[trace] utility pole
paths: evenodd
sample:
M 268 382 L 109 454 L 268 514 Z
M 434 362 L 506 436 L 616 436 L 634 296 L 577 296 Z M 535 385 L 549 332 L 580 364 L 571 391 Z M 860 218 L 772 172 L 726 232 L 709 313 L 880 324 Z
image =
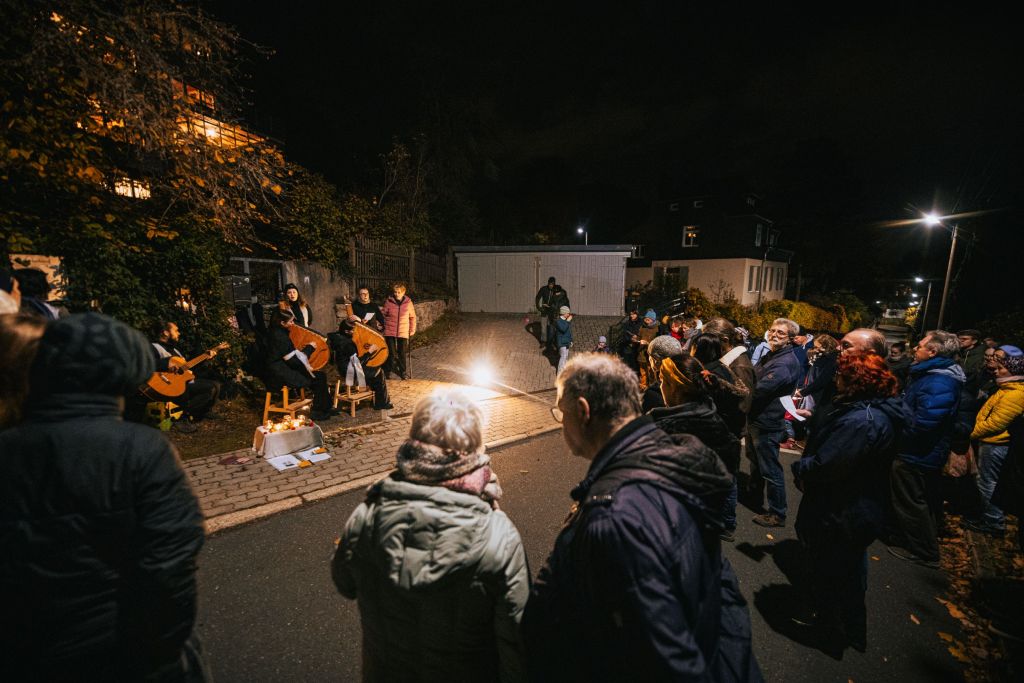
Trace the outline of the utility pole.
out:
M 943 329 L 943 326 L 948 294 L 949 291 L 954 258 L 958 235 L 958 224 L 954 224 L 952 234 L 952 238 L 944 284 L 937 324 L 937 329 Z

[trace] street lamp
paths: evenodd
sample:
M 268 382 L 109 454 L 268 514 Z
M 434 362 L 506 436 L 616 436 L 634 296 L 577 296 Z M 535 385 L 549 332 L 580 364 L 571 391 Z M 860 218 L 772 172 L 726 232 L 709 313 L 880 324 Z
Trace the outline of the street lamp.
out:
M 958 224 L 954 223 L 952 227 L 952 236 L 950 249 L 944 283 L 937 325 L 937 329 L 942 329 L 950 284 L 952 270 L 958 234 Z M 923 220 L 927 226 L 932 227 L 938 225 L 944 225 L 942 218 L 934 213 L 928 213 L 923 216 Z
M 588 231 L 582 226 L 577 226 L 577 233 L 583 235 L 585 240 L 585 245 L 589 245 L 588 236 Z

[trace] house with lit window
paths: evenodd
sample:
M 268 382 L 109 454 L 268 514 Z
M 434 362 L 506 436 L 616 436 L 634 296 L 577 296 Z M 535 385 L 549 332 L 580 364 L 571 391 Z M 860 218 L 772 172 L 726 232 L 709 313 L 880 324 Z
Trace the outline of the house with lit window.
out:
M 645 259 L 631 259 L 627 267 L 627 284 L 633 285 L 650 283 L 669 297 L 695 286 L 717 303 L 733 297 L 744 305 L 783 298 L 793 252 L 776 247 L 780 233 L 770 220 L 758 213 L 759 196 L 748 193 L 737 196 L 723 195 L 703 195 L 677 198 L 661 204 L 659 210 L 661 225 L 653 239 L 643 247 Z

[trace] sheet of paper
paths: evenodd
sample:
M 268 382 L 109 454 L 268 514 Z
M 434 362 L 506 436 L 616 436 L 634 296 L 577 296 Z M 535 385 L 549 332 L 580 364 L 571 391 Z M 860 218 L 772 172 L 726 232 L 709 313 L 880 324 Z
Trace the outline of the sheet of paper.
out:
M 323 453 L 316 453 L 315 451 L 322 447 L 320 447 L 302 450 L 294 455 L 300 460 L 307 460 L 313 463 L 321 462 L 331 458 L 331 453 L 325 449 Z
M 797 414 L 797 409 L 792 397 L 793 396 L 784 396 L 779 399 L 786 411 L 798 421 L 804 421 L 806 418 Z
M 266 461 L 279 471 L 297 468 L 299 465 L 299 460 L 291 455 L 283 455 L 270 458 Z
M 374 313 L 370 312 L 371 313 L 366 313 L 363 320 L 364 323 L 368 323 L 374 316 Z

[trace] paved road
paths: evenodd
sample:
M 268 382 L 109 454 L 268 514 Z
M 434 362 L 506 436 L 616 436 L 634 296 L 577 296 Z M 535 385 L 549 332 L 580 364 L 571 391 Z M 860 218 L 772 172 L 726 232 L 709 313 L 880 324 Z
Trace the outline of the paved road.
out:
M 201 557 L 199 624 L 215 679 L 220 683 L 239 681 L 358 681 L 360 629 L 356 605 L 337 595 L 329 578 L 329 563 L 339 529 L 363 496 L 356 491 L 224 532 L 209 539 Z M 869 553 L 879 559 L 869 561 L 869 651 L 863 655 L 850 650 L 839 662 L 805 644 L 806 638 L 787 619 L 802 595 L 786 577 L 799 575 L 798 546 L 791 528 L 767 531 L 750 523 L 751 511 L 741 508 L 737 543 L 726 548 L 751 605 L 756 654 L 768 681 L 876 681 L 888 679 L 907 681 L 963 681 L 960 667 L 946 650 L 939 631 L 962 637 L 957 624 L 936 599 L 946 588 L 943 574 L 899 562 L 876 543 Z M 503 506 L 520 529 L 533 573 L 539 570 L 570 503 L 566 492 L 583 477 L 588 464 L 567 454 L 558 432 L 496 451 L 494 464 L 506 490 Z

